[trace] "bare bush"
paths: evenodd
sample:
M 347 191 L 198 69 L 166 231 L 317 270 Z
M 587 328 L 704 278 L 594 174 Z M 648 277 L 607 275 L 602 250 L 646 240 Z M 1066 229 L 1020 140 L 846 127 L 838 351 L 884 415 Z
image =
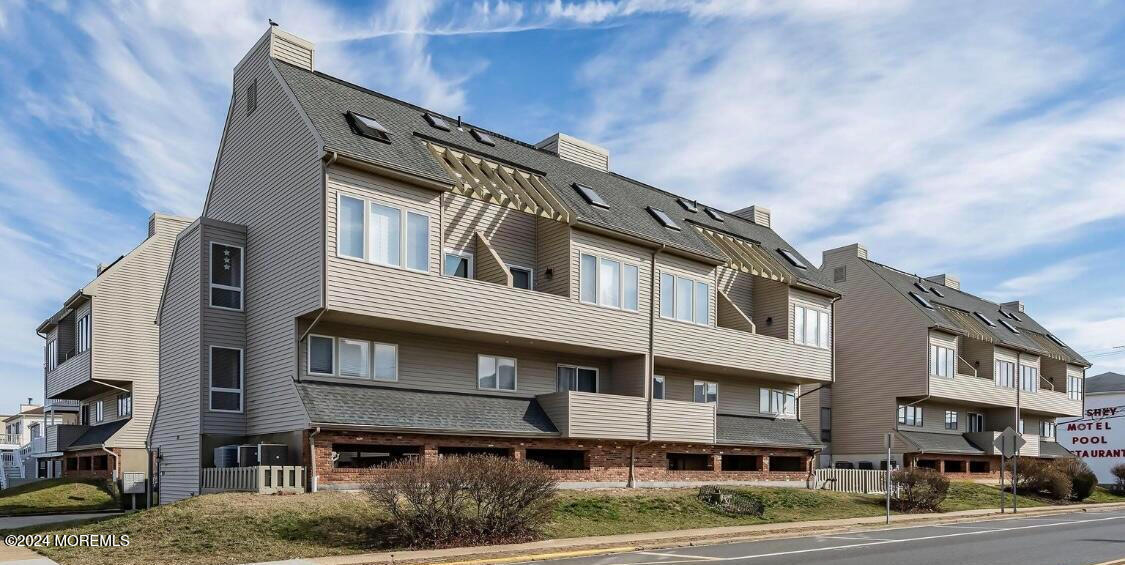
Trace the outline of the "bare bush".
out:
M 549 469 L 541 464 L 487 455 L 448 456 L 428 463 L 416 458 L 388 464 L 363 486 L 367 496 L 389 514 L 391 527 L 403 544 L 413 547 L 437 547 L 522 541 L 534 537 L 549 517 L 557 484 Z
M 1021 458 L 1016 479 L 1016 487 L 1026 493 L 1037 494 L 1055 500 L 1084 500 L 1092 494 L 1097 484 L 1097 477 L 1084 462 L 1075 458 L 1068 458 L 1049 461 L 1045 460 Z
M 898 510 L 907 512 L 926 511 L 936 511 L 940 505 L 947 497 L 950 481 L 938 472 L 928 469 L 916 467 L 897 469 L 892 474 L 892 481 L 894 488 L 892 495 L 892 503 Z
M 1118 464 L 1111 468 L 1111 474 L 1115 477 L 1116 481 L 1114 488 L 1116 493 L 1121 494 L 1125 494 L 1125 463 Z

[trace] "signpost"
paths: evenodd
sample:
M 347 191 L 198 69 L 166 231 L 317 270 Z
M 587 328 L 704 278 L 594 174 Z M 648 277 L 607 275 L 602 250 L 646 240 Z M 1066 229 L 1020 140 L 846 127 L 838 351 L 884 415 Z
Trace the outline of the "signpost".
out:
M 1017 512 L 1016 489 L 1016 484 L 1017 462 L 1016 456 L 1026 443 L 1021 434 L 1017 433 L 1013 428 L 1009 426 L 995 439 L 994 445 L 999 451 L 1002 457 L 1001 474 L 1001 511 L 1003 514 L 1004 508 L 1003 479 L 1003 458 L 1011 458 L 1013 467 L 1011 484 L 1013 493 L 1013 513 Z
M 892 465 L 891 452 L 893 444 L 894 432 L 885 433 L 885 445 L 887 454 L 886 461 L 886 482 L 885 486 L 886 496 L 886 523 L 890 524 L 891 508 L 890 510 L 891 500 L 891 469 Z

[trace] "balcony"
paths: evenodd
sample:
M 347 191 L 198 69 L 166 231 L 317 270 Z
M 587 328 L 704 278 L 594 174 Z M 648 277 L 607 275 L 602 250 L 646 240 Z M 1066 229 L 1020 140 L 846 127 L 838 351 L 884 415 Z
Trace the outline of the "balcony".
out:
M 653 400 L 652 440 L 697 443 L 714 443 L 716 439 L 716 405 L 712 403 L 703 403 L 669 400 Z
M 732 328 L 698 325 L 680 321 L 657 318 L 655 325 L 655 355 L 658 363 L 684 369 L 736 374 L 794 383 L 832 382 L 832 363 L 830 350 L 796 344 L 787 340 Z
M 18 449 L 21 445 L 21 434 L 0 434 L 0 450 L 9 450 Z
M 929 395 L 935 399 L 944 399 L 975 404 L 1002 407 L 1016 407 L 1017 389 L 996 386 L 993 380 L 964 374 L 957 374 L 952 378 L 929 376 Z M 1021 409 L 1050 416 L 1081 416 L 1082 405 L 1081 401 L 1068 399 L 1066 393 L 1045 389 L 1041 389 L 1034 392 L 1020 391 L 1019 396 Z
M 963 434 L 966 439 L 984 451 L 986 455 L 1000 455 L 1000 451 L 995 446 L 995 442 L 1002 433 L 998 431 L 987 431 L 983 432 L 968 432 Z M 1023 438 L 1026 443 L 1020 450 L 1019 456 L 1038 457 L 1040 452 L 1040 436 L 1033 434 L 1023 434 Z
M 63 398 L 75 400 L 83 397 L 80 392 L 73 390 L 79 387 L 88 388 L 91 383 L 91 356 L 89 350 L 64 360 L 53 370 L 47 371 L 45 376 L 46 382 L 46 397 L 51 398 Z
M 564 438 L 595 438 L 643 441 L 647 439 L 647 402 L 645 397 L 569 391 L 538 395 L 537 400 Z
M 63 424 L 47 426 L 46 430 L 44 451 L 48 453 L 58 452 L 67 447 L 84 434 L 90 427 L 85 425 Z

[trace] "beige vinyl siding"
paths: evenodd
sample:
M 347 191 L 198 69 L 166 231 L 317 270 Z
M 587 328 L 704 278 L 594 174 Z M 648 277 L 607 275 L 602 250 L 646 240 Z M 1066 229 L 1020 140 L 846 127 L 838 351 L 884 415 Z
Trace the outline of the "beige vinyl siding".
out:
M 133 397 L 133 417 L 106 445 L 110 447 L 144 448 L 158 391 L 159 341 L 159 327 L 154 323 L 176 236 L 190 223 L 184 220 L 158 215 L 154 234 L 90 283 L 82 292 L 91 296 L 91 377 L 98 380 L 113 381 L 130 381 Z
M 830 381 L 832 377 L 831 350 L 794 344 L 790 341 L 765 335 L 749 333 L 729 328 L 703 326 L 657 317 L 655 323 L 655 353 L 658 361 L 669 364 L 676 363 L 701 367 L 730 368 L 759 375 L 775 375 L 786 380 L 817 381 Z
M 929 322 L 905 297 L 896 291 L 869 265 L 856 256 L 855 248 L 845 248 L 825 253 L 823 268 L 830 273 L 836 266 L 846 266 L 847 280 L 834 284 L 843 291 L 843 297 L 835 305 L 835 381 L 832 387 L 833 429 L 832 455 L 878 453 L 883 447 L 883 434 L 897 423 L 897 397 L 926 396 Z
M 559 363 L 598 368 L 601 386 L 606 388 L 616 375 L 611 374 L 610 360 L 602 358 L 549 352 L 492 343 L 485 343 L 338 324 L 320 323 L 312 330 L 311 334 L 360 339 L 398 345 L 398 382 L 392 382 L 346 377 L 331 378 L 307 374 L 307 341 L 302 343 L 300 350 L 302 380 L 336 380 L 349 383 L 362 382 L 376 385 L 414 389 L 527 397 L 556 392 L 556 368 Z M 517 360 L 517 388 L 515 392 L 477 389 L 477 358 L 480 354 L 514 358 Z
M 789 288 L 786 284 L 775 281 L 760 278 L 753 284 L 754 308 L 751 317 L 757 328 L 758 334 L 784 339 L 791 339 L 791 310 L 789 298 Z
M 91 350 L 76 356 L 57 366 L 55 370 L 46 375 L 46 394 L 48 398 L 52 398 L 69 389 L 88 381 L 91 376 Z
M 483 234 L 477 233 L 473 238 L 476 244 L 473 251 L 474 257 L 474 279 L 506 286 L 512 286 L 512 276 L 503 259 Z
M 719 266 L 717 270 L 718 289 L 726 293 L 734 304 L 748 317 L 753 321 L 754 311 L 754 291 L 755 279 L 764 280 L 754 275 L 731 269 L 725 266 Z
M 716 414 L 714 405 L 673 400 L 653 400 L 652 427 L 652 440 L 657 441 L 668 441 L 698 443 L 714 443 L 716 438 Z
M 647 400 L 641 397 L 575 392 L 559 392 L 539 397 L 539 402 L 564 437 L 630 440 L 638 441 L 647 439 Z
M 920 405 L 923 411 L 923 426 L 912 426 L 899 424 L 898 429 L 905 431 L 915 431 L 933 433 L 940 433 L 961 434 L 968 431 L 967 412 L 975 412 L 980 413 L 980 411 L 963 405 L 958 405 L 936 402 L 925 402 Z M 945 430 L 945 414 L 946 410 L 958 412 L 958 428 L 954 430 Z M 909 403 L 903 400 L 902 404 Z
M 160 503 L 168 503 L 199 493 L 200 453 L 200 390 L 201 306 L 201 227 L 197 222 L 180 236 L 168 275 L 167 286 L 160 318 L 160 335 L 159 380 L 160 400 L 152 431 L 152 447 L 158 449 L 162 458 L 159 467 Z
M 453 194 L 447 193 L 442 195 L 441 223 L 444 235 L 444 248 L 459 252 L 475 253 L 474 233 L 482 232 L 504 263 L 516 265 L 536 270 L 537 240 L 537 216 Z
M 237 348 L 246 350 L 245 312 L 210 307 L 210 276 L 212 243 L 246 248 L 246 233 L 237 226 L 207 220 L 202 226 L 203 232 L 200 254 L 200 303 L 202 307 L 201 329 L 202 333 L 200 352 L 200 408 L 202 416 L 202 434 L 246 435 L 246 422 L 245 409 L 248 405 L 244 392 L 244 413 L 216 412 L 210 411 L 210 350 L 211 346 Z
M 831 388 L 818 383 L 800 385 L 797 395 L 806 394 L 798 399 L 798 412 L 800 419 L 813 435 L 816 440 L 820 442 L 821 419 L 820 408 L 831 408 Z
M 788 390 L 796 393 L 797 389 L 794 385 L 783 383 L 772 383 L 752 380 L 741 377 L 733 377 L 701 372 L 694 372 L 677 369 L 662 368 L 658 364 L 656 374 L 665 376 L 666 399 L 690 402 L 694 400 L 694 381 L 714 382 L 718 384 L 718 392 L 717 413 L 744 416 L 761 416 L 759 409 L 761 387 Z
M 452 333 L 472 332 L 498 341 L 526 339 L 539 343 L 598 349 L 618 353 L 643 353 L 647 348 L 647 276 L 644 262 L 633 260 L 640 268 L 641 312 L 628 312 L 579 303 L 576 291 L 572 298 L 439 275 L 440 248 L 437 230 L 431 228 L 430 267 L 429 273 L 420 273 L 336 256 L 336 209 L 338 191 L 370 198 L 431 215 L 431 222 L 437 222 L 439 208 L 437 192 L 411 186 L 335 165 L 328 171 L 327 218 L 327 300 L 330 309 L 398 326 L 415 331 Z M 576 250 L 572 259 L 572 284 L 576 284 L 578 256 Z
M 647 346 L 648 311 L 651 285 L 651 251 L 640 246 L 617 240 L 598 234 L 578 229 L 571 229 L 570 279 L 571 283 L 570 296 L 573 301 L 580 302 L 581 254 L 588 254 L 638 266 L 638 312 L 611 309 L 589 304 L 581 304 L 583 309 L 596 309 L 614 313 L 622 322 L 627 324 L 632 328 L 646 331 L 645 342 Z
M 990 343 L 985 342 L 965 337 L 960 338 L 961 349 L 959 351 L 959 355 L 967 361 L 976 371 L 976 376 L 991 381 L 994 379 L 994 346 Z
M 247 433 L 257 434 L 304 429 L 307 419 L 293 383 L 296 367 L 296 318 L 319 308 L 322 304 L 323 226 L 323 180 L 320 143 L 275 75 L 274 62 L 268 58 L 270 43 L 267 36 L 246 57 L 235 72 L 233 87 L 235 99 L 228 117 L 204 213 L 205 217 L 246 226 L 248 236 L 245 252 L 245 307 L 246 315 L 245 390 Z M 247 86 L 257 80 L 258 108 L 248 116 L 241 102 Z
M 635 355 L 633 356 L 615 358 L 610 360 L 610 368 L 612 377 L 606 383 L 605 379 L 600 390 L 604 393 L 631 396 L 646 396 L 646 378 L 649 368 L 648 355 Z
M 536 217 L 537 227 L 537 250 L 535 280 L 535 290 L 570 298 L 571 230 L 570 225 L 541 217 Z
M 108 389 L 82 401 L 82 404 L 90 406 L 89 411 L 91 420 L 90 425 L 108 424 L 123 418 L 118 412 L 117 396 L 124 392 L 114 389 Z M 99 422 L 94 419 L 96 414 L 94 406 L 100 400 L 103 404 L 103 419 Z M 111 441 L 107 441 L 105 445 L 109 447 L 115 446 L 119 443 L 118 438 L 124 430 L 120 430 Z M 136 405 L 134 402 L 134 413 L 136 410 Z

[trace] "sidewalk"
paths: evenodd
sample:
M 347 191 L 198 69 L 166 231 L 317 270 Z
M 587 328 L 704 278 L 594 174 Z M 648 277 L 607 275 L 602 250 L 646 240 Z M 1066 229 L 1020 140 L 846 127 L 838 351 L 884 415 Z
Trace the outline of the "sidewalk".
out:
M 100 518 L 122 514 L 119 510 L 109 512 L 85 512 L 58 514 L 46 514 L 15 516 L 6 516 L 0 517 L 0 532 L 8 530 L 45 524 L 52 524 L 75 521 L 80 521 Z
M 251 565 L 352 565 L 436 562 L 448 565 L 477 565 L 487 563 L 521 562 L 633 551 L 744 540 L 788 537 L 813 531 L 829 534 L 885 525 L 885 517 L 858 518 L 682 530 L 547 540 L 518 544 L 411 551 L 387 552 L 313 558 L 257 563 Z M 951 523 L 984 516 L 1002 516 L 996 509 L 982 509 L 935 514 L 893 515 L 890 526 L 928 523 Z M 1019 515 L 1037 515 L 1092 510 L 1125 508 L 1125 502 L 1079 505 L 1036 507 L 1020 510 Z
M 4 565 L 58 565 L 56 562 L 29 549 L 24 547 L 10 547 L 6 545 L 0 544 L 0 562 Z

